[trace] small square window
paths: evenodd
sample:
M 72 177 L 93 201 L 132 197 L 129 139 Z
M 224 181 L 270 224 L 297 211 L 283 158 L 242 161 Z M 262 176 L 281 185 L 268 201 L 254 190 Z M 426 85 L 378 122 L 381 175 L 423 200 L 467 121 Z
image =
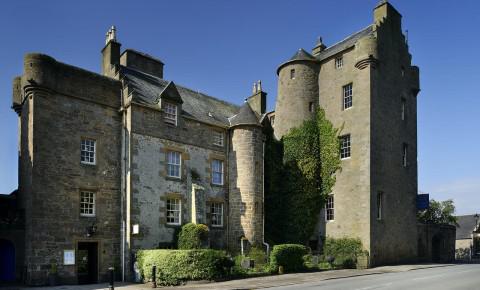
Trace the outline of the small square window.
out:
M 343 86 L 343 108 L 344 110 L 349 108 L 352 107 L 353 103 L 353 87 L 351 83 L 350 84 Z
M 333 195 L 329 195 L 327 198 L 326 207 L 326 220 L 329 221 L 333 221 L 334 219 L 334 197 Z
M 224 180 L 224 173 L 223 175 L 224 170 L 224 166 L 223 161 L 219 160 L 212 160 L 212 165 L 211 163 L 212 169 L 212 184 L 219 185 L 223 185 Z
M 85 164 L 94 165 L 95 165 L 96 161 L 95 151 L 96 147 L 96 141 L 92 139 L 82 139 L 81 142 L 81 163 Z
M 211 203 L 210 209 L 211 217 L 211 225 L 214 227 L 222 227 L 223 225 L 223 203 L 217 203 L 213 202 L 215 203 Z
M 180 225 L 181 223 L 181 200 L 179 199 L 167 199 L 166 206 L 166 223 L 170 225 Z
M 342 136 L 339 137 L 340 145 L 340 155 L 341 159 L 345 159 L 350 157 L 351 155 L 351 143 L 350 134 Z
M 343 66 L 343 58 L 341 55 L 339 58 L 338 56 L 335 60 L 335 68 L 338 69 L 342 68 Z
M 290 79 L 295 79 L 295 69 L 291 69 L 290 72 Z
M 213 131 L 213 144 L 219 146 L 223 146 L 224 144 L 224 133 L 219 131 Z
M 168 177 L 181 178 L 181 154 L 180 152 L 172 151 L 168 151 L 167 154 L 167 175 Z
M 84 216 L 91 217 L 95 216 L 95 193 L 87 191 L 82 191 L 80 194 L 80 216 Z
M 164 108 L 164 114 L 165 112 L 164 118 L 165 122 L 172 124 L 176 126 L 177 124 L 177 106 L 173 104 L 168 102 L 164 102 L 163 104 Z

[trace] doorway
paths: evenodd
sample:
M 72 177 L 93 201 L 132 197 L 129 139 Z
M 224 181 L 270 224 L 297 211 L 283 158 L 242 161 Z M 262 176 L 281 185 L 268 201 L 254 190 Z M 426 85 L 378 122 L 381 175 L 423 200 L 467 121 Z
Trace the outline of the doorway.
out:
M 10 241 L 4 239 L 0 239 L 0 282 L 13 282 L 15 279 L 15 249 L 14 244 Z
M 442 243 L 442 237 L 439 233 L 432 238 L 432 262 L 437 263 L 441 262 Z
M 77 261 L 77 275 L 79 284 L 90 284 L 98 282 L 98 242 L 78 242 Z

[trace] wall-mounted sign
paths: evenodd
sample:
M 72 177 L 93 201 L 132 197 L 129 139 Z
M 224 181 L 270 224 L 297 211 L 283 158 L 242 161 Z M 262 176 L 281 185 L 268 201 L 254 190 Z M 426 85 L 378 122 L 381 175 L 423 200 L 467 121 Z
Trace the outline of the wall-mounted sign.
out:
M 132 233 L 135 234 L 139 234 L 139 226 L 138 224 L 134 224 L 133 227 Z
M 64 265 L 75 265 L 75 250 L 64 250 Z

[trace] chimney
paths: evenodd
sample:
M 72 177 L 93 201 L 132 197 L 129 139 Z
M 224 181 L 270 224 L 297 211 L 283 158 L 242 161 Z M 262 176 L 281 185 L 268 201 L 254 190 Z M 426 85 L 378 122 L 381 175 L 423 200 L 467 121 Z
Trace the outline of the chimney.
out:
M 102 51 L 102 73 L 104 76 L 115 77 L 117 70 L 118 66 L 120 63 L 120 50 L 121 44 L 117 42 L 116 35 L 116 29 L 113 25 L 106 34 L 105 46 Z
M 318 56 L 326 47 L 323 43 L 322 37 L 318 37 L 316 45 L 312 50 L 312 55 L 314 56 Z
M 260 116 L 266 112 L 266 97 L 267 93 L 263 92 L 262 89 L 262 85 L 260 79 L 259 81 L 253 84 L 253 89 L 252 96 L 251 96 L 246 100 L 254 112 Z

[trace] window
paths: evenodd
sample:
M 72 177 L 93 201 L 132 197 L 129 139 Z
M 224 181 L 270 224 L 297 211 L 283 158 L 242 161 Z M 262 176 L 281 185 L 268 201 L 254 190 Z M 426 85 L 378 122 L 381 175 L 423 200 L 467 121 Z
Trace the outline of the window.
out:
M 291 69 L 290 72 L 290 79 L 295 79 L 295 69 Z
M 313 102 L 309 102 L 309 112 L 314 112 L 314 103 Z
M 335 60 L 335 68 L 338 69 L 342 68 L 343 66 L 343 58 L 341 55 L 339 58 L 338 56 Z
M 326 207 L 326 220 L 329 221 L 333 221 L 334 219 L 334 197 L 333 195 L 329 195 L 327 198 Z
M 219 146 L 223 146 L 224 144 L 224 136 L 223 132 L 215 131 L 213 133 L 213 144 Z
M 377 197 L 377 220 L 381 220 L 382 219 L 383 209 L 383 192 L 378 192 Z
M 94 165 L 96 163 L 95 148 L 96 150 L 95 145 L 96 141 L 91 139 L 82 139 L 81 142 L 81 163 L 86 164 Z
M 80 216 L 95 216 L 95 193 L 86 191 L 82 191 L 80 194 Z
M 173 151 L 169 151 L 168 153 L 167 151 L 167 176 L 177 178 L 181 178 L 181 153 Z
M 270 118 L 271 126 L 274 127 L 275 123 L 275 116 L 273 116 Z
M 405 68 L 403 65 L 401 68 L 401 76 L 404 77 L 405 75 Z
M 406 100 L 407 99 L 403 98 L 401 100 L 401 120 L 404 121 L 406 117 Z
M 351 143 L 350 134 L 342 136 L 339 137 L 340 145 L 340 155 L 341 159 L 349 158 L 351 155 Z
M 403 146 L 402 163 L 403 167 L 407 167 L 408 163 L 408 155 L 407 157 L 408 151 L 408 144 L 404 143 Z
M 352 85 L 350 82 L 350 84 L 343 86 L 343 109 L 347 109 L 351 107 L 352 107 L 352 102 L 353 92 Z
M 219 227 L 223 226 L 223 203 L 211 203 L 210 211 L 211 213 L 211 225 L 215 227 Z
M 211 163 L 212 171 L 212 184 L 221 185 L 223 185 L 223 161 L 219 160 L 212 160 L 212 165 Z
M 164 109 L 165 117 L 164 117 L 166 122 L 169 123 L 176 125 L 177 125 L 177 106 L 171 103 L 165 102 L 164 103 Z
M 181 200 L 179 199 L 167 199 L 166 210 L 167 208 L 166 217 L 166 223 L 172 225 L 180 225 L 181 223 Z

